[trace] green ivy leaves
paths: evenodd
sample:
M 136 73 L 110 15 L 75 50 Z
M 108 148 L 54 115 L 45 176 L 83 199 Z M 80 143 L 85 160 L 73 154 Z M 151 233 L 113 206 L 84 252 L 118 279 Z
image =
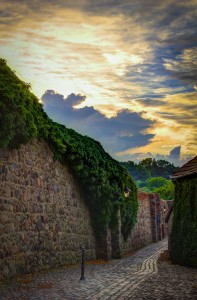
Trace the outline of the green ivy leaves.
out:
M 122 233 L 125 239 L 128 237 L 136 221 L 137 213 L 137 189 L 132 179 L 126 170 L 103 149 L 100 143 L 86 136 L 82 136 L 73 130 L 57 123 L 48 118 L 37 98 L 31 93 L 29 85 L 20 80 L 8 66 L 4 60 L 0 59 L 0 147 L 5 147 L 16 148 L 34 138 L 46 140 L 54 154 L 54 159 L 57 159 L 69 166 L 71 170 L 77 179 L 85 200 L 90 210 L 92 222 L 96 234 L 100 235 L 109 225 L 113 227 L 117 225 L 118 221 L 116 213 L 120 206 L 122 226 Z M 125 199 L 123 192 L 126 185 L 131 191 L 131 195 Z M 117 199 L 116 194 L 118 190 L 119 195 L 118 204 L 114 204 Z
M 171 239 L 171 251 L 172 259 L 176 262 L 186 265 L 190 266 L 197 267 L 197 178 L 193 177 L 194 178 L 190 177 L 181 179 L 175 181 L 175 198 L 174 202 L 173 211 L 174 216 L 173 221 L 172 231 L 170 241 Z

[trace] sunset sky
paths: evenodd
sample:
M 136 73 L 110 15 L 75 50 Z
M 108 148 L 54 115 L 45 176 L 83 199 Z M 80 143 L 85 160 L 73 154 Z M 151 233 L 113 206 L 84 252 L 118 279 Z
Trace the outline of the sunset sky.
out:
M 56 121 L 94 138 L 100 141 L 107 152 L 118 160 L 139 159 L 150 156 L 149 152 L 158 157 L 165 158 L 174 147 L 181 146 L 181 155 L 183 159 L 197 155 L 197 0 L 166 0 L 162 1 L 150 0 L 39 0 L 5 0 L 0 0 L 0 57 L 6 59 L 9 65 L 22 80 L 31 84 L 32 92 L 44 103 L 44 108 L 50 117 Z

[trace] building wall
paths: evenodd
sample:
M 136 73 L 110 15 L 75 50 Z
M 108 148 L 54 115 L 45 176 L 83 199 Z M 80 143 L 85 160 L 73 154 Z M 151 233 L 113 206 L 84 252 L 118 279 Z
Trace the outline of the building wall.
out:
M 0 260 L 0 279 L 9 278 L 20 273 L 33 272 L 58 266 L 67 264 L 71 264 L 79 262 L 81 256 L 80 245 L 85 246 L 85 250 L 86 259 L 94 259 L 96 256 L 96 246 L 94 234 L 91 225 L 89 212 L 80 194 L 74 178 L 67 167 L 58 162 L 53 160 L 53 154 L 45 142 L 32 142 L 28 145 L 24 145 L 18 150 L 4 150 L 0 149 Z
M 173 262 L 179 264 L 197 268 L 197 174 L 191 174 L 191 176 L 187 176 L 182 178 L 178 178 L 178 179 L 174 181 L 175 187 L 175 197 L 173 207 L 173 216 L 171 232 L 170 237 L 170 256 Z
M 131 235 L 128 239 L 126 243 L 123 238 L 122 236 L 121 239 L 121 248 L 122 254 L 123 254 L 129 251 L 133 251 L 142 247 L 146 245 L 152 241 L 152 231 L 151 218 L 150 203 L 149 194 L 147 193 L 138 191 L 138 203 L 139 207 L 138 212 L 138 220 L 133 230 Z
M 167 225 L 165 222 L 165 217 L 169 209 L 166 201 L 160 198 L 159 194 L 151 193 L 147 193 L 138 191 L 138 202 L 139 206 L 137 222 L 130 236 L 126 243 L 121 235 L 120 242 L 121 254 L 123 255 L 128 252 L 141 248 L 148 244 L 152 242 L 156 242 L 166 237 L 168 233 Z

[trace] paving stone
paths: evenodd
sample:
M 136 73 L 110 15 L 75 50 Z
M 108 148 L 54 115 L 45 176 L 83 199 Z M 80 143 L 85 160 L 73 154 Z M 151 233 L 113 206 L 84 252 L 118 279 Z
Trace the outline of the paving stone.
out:
M 29 281 L 23 284 L 23 276 L 17 280 L 6 283 L 0 285 L 0 299 L 5 300 L 57 300 L 100 300 L 122 300 L 126 299 L 149 300 L 190 299 L 194 300 L 197 299 L 197 269 L 193 269 L 171 264 L 171 261 L 166 261 L 158 262 L 158 257 L 167 247 L 167 241 L 165 240 L 157 243 L 153 243 L 136 252 L 134 255 L 121 259 L 113 260 L 108 263 L 100 265 L 87 265 L 85 269 L 85 280 L 80 282 L 80 266 L 66 267 L 43 272 L 33 275 Z

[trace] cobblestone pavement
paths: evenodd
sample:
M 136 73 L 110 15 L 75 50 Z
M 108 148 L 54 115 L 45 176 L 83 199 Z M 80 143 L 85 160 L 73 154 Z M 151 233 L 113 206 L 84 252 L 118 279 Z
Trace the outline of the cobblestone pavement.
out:
M 85 271 L 85 281 L 80 281 L 80 266 L 67 267 L 18 278 L 18 280 L 8 283 L 0 285 L 0 299 L 5 300 L 61 300 L 65 299 L 72 300 L 82 299 L 86 300 L 125 299 L 164 299 L 168 300 L 175 299 L 197 299 L 197 269 L 193 269 L 171 264 L 170 261 L 162 261 L 156 262 L 159 256 L 167 247 L 167 241 L 165 240 L 147 246 L 137 252 L 131 256 L 100 265 L 87 265 Z

